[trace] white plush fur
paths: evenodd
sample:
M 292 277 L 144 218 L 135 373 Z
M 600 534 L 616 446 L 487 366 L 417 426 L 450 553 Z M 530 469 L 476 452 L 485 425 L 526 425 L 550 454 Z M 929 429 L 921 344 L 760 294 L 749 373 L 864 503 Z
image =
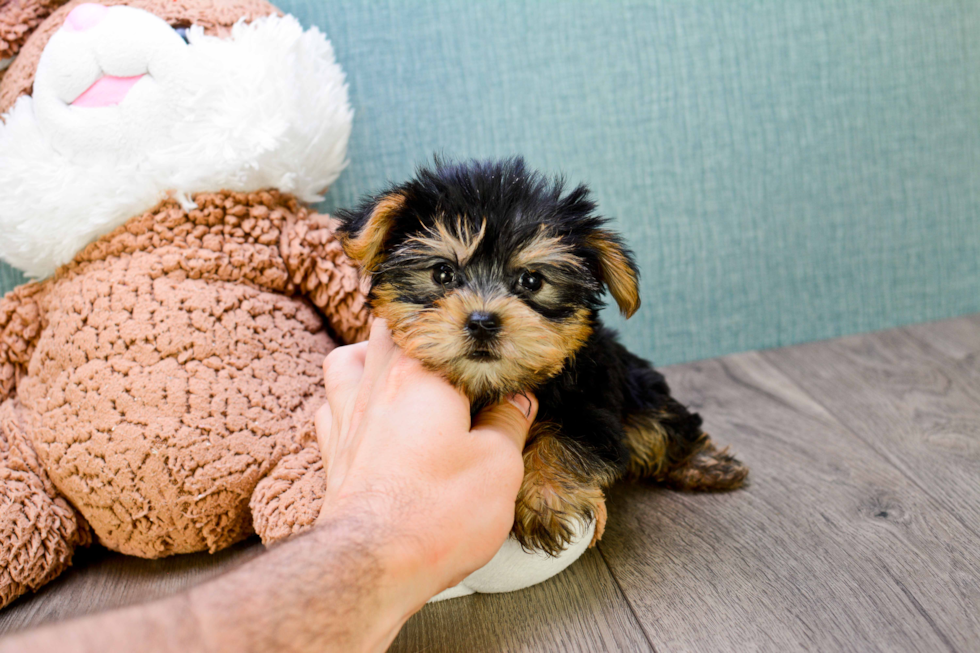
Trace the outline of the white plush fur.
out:
M 191 28 L 187 44 L 164 21 L 144 11 L 118 5 L 94 28 L 79 33 L 63 28 L 52 37 L 39 62 L 32 97 L 21 97 L 0 125 L 0 257 L 34 277 L 47 277 L 85 246 L 171 194 L 189 207 L 191 193 L 222 190 L 248 191 L 271 187 L 295 194 L 303 201 L 316 203 L 344 168 L 352 117 L 345 80 L 329 42 L 316 28 L 304 31 L 295 18 L 273 16 L 235 25 L 229 39 L 206 36 L 200 28 Z M 131 76 L 147 73 L 117 106 L 89 108 L 71 106 L 70 102 L 102 75 Z
M 548 579 L 564 570 L 583 554 L 591 542 L 595 527 L 594 521 L 586 526 L 581 523 L 576 523 L 576 532 L 570 545 L 557 556 L 553 557 L 541 552 L 529 552 L 524 550 L 517 540 L 509 538 L 488 564 L 473 573 L 456 586 L 445 590 L 428 601 L 435 602 L 476 593 L 502 593 L 526 588 Z

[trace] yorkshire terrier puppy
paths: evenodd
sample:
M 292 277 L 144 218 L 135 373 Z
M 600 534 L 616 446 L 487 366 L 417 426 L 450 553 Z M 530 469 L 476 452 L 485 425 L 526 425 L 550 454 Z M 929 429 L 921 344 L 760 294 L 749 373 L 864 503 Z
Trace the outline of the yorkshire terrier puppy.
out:
M 524 452 L 525 478 L 517 500 L 514 534 L 524 547 L 558 554 L 574 536 L 574 520 L 596 520 L 595 540 L 601 537 L 606 518 L 603 489 L 624 476 L 654 479 L 676 489 L 710 491 L 735 489 L 742 485 L 749 470 L 725 450 L 718 450 L 701 428 L 702 420 L 673 398 L 663 376 L 648 362 L 630 353 L 597 318 L 606 288 L 626 317 L 639 308 L 638 271 L 632 254 L 598 214 L 584 184 L 566 192 L 562 180 L 549 181 L 517 158 L 494 162 L 441 163 L 418 172 L 415 178 L 365 201 L 356 210 L 340 212 L 340 236 L 346 252 L 371 279 L 371 310 L 387 321 L 396 343 L 407 353 L 442 374 L 470 398 L 474 411 L 512 393 L 535 392 L 540 408 Z

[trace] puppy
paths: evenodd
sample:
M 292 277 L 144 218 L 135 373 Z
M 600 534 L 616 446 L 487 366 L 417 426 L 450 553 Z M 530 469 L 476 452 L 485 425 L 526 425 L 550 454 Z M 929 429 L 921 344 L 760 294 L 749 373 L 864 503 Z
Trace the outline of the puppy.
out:
M 419 171 L 414 179 L 364 201 L 356 210 L 340 212 L 340 237 L 346 252 L 371 279 L 370 301 L 374 314 L 386 320 L 399 347 L 429 368 L 438 371 L 470 398 L 474 412 L 512 393 L 533 391 L 541 404 L 524 452 L 525 476 L 517 501 L 514 534 L 524 547 L 557 555 L 575 535 L 575 521 L 596 521 L 595 539 L 601 537 L 606 518 L 603 489 L 624 476 L 653 479 L 677 489 L 709 491 L 738 489 L 749 470 L 724 450 L 718 450 L 701 428 L 702 420 L 672 397 L 665 379 L 646 361 L 630 353 L 597 318 L 606 288 L 628 318 L 639 308 L 638 271 L 632 254 L 598 214 L 584 184 L 566 192 L 561 179 L 552 181 L 528 169 L 521 157 L 502 161 L 441 163 Z

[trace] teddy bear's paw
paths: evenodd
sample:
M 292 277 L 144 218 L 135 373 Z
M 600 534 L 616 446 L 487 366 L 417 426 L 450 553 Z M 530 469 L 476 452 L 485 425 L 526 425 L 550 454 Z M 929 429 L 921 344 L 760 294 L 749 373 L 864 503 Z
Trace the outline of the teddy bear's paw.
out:
M 255 531 L 266 545 L 297 535 L 312 528 L 320 512 L 325 491 L 325 476 L 318 445 L 315 440 L 296 453 L 286 455 L 255 488 L 250 503 Z
M 87 525 L 66 500 L 59 495 L 41 467 L 31 445 L 24 436 L 16 400 L 9 400 L 0 405 L 0 608 L 29 590 L 34 590 L 53 579 L 69 566 L 76 546 L 87 544 L 89 536 Z

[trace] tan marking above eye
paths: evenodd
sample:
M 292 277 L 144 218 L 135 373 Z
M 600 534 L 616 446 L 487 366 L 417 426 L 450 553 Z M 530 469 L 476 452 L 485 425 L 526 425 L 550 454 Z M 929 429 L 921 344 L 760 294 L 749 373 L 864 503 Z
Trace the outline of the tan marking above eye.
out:
M 549 265 L 570 267 L 580 269 L 584 268 L 584 264 L 573 252 L 573 248 L 560 238 L 549 233 L 545 225 L 541 225 L 538 233 L 523 247 L 515 253 L 510 262 L 513 268 L 526 268 L 531 269 L 537 266 Z
M 428 228 L 425 234 L 413 236 L 406 240 L 406 245 L 411 252 L 436 255 L 455 262 L 461 266 L 466 264 L 473 255 L 485 236 L 486 228 L 486 219 L 482 221 L 479 231 L 474 233 L 467 229 L 461 216 L 457 216 L 452 232 L 442 219 L 437 220 L 434 228 Z

